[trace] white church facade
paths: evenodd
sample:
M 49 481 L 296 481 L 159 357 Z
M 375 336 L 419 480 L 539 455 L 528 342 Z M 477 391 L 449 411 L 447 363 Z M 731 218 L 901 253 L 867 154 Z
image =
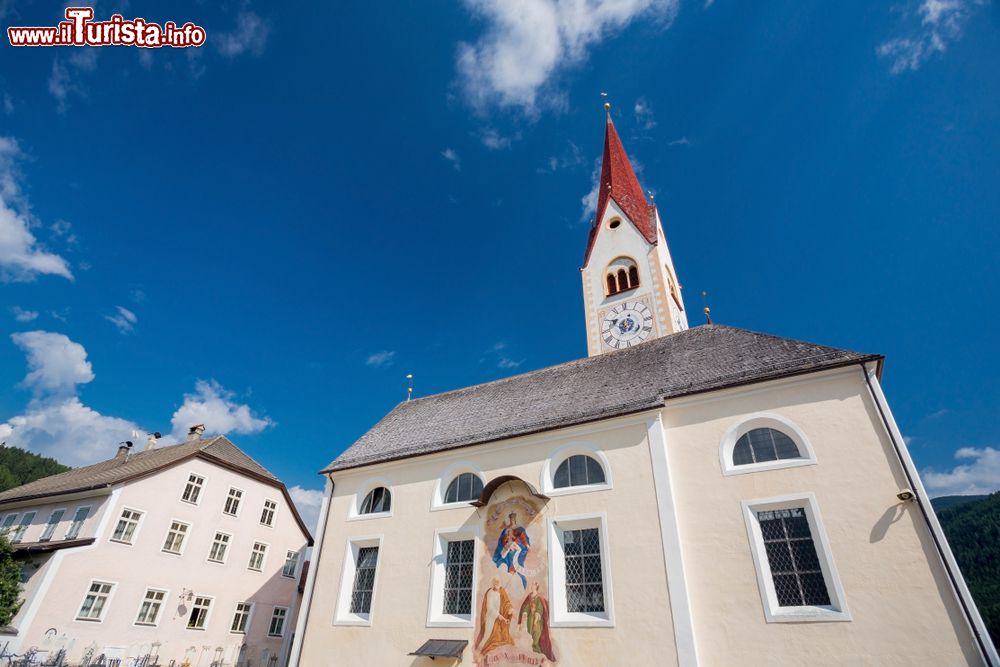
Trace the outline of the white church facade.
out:
M 609 115 L 597 212 L 582 271 L 589 357 L 502 380 L 401 403 L 323 470 L 328 478 L 319 529 L 290 661 L 303 667 L 371 665 L 580 666 L 657 665 L 1000 665 L 999 660 L 945 540 L 880 386 L 883 358 L 714 324 L 689 328 L 683 299 L 658 212 L 644 197 Z

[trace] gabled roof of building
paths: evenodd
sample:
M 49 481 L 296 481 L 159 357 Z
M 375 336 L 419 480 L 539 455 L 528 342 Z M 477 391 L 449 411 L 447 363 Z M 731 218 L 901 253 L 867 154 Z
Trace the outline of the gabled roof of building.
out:
M 631 348 L 590 357 L 483 384 L 401 403 L 323 470 L 330 472 L 447 450 L 644 411 L 661 406 L 667 399 L 882 359 L 881 355 L 865 354 L 719 325 L 706 325 L 644 342 Z
M 304 524 L 283 483 L 269 471 L 246 454 L 222 434 L 206 438 L 198 438 L 174 445 L 159 447 L 146 451 L 132 452 L 91 465 L 73 469 L 66 472 L 50 476 L 0 493 L 0 505 L 67 494 L 98 490 L 145 477 L 192 458 L 201 458 L 280 489 L 301 529 L 312 543 L 311 533 Z
M 583 266 L 587 265 L 609 202 L 612 198 L 629 220 L 650 244 L 657 245 L 655 206 L 648 203 L 632 167 L 609 113 L 607 117 L 601 174 L 599 183 L 596 217 L 589 236 Z

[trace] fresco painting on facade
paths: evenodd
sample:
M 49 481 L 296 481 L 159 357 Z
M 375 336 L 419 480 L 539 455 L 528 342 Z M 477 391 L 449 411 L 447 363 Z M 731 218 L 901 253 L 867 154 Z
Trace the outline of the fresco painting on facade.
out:
M 542 667 L 556 664 L 556 655 L 549 632 L 547 552 L 544 523 L 541 506 L 537 499 L 517 495 L 489 505 L 484 517 L 482 534 L 485 545 L 480 565 L 478 590 L 482 591 L 477 606 L 476 632 L 473 647 L 475 664 L 479 667 L 498 667 L 531 665 Z

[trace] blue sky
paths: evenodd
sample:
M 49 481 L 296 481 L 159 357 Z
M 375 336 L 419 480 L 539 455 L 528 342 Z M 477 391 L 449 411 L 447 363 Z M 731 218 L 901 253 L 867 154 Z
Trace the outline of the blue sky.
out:
M 602 90 L 645 188 L 655 192 L 688 304 L 698 309 L 705 290 L 717 322 L 886 355 L 885 390 L 933 494 L 1000 489 L 1000 393 L 995 349 L 1000 163 L 999 5 L 975 0 L 918 0 L 895 3 L 630 0 L 574 3 L 471 0 L 431 3 L 322 3 L 311 8 L 259 2 L 98 4 L 95 13 L 202 24 L 209 40 L 200 50 L 14 49 L 4 44 L 0 78 L 0 317 L 9 335 L 0 340 L 0 428 L 6 440 L 78 465 L 108 456 L 133 428 L 179 433 L 198 420 L 231 437 L 296 490 L 307 512 L 318 504 L 319 470 L 405 396 L 405 374 L 414 373 L 416 396 L 443 391 L 585 356 L 579 268 L 603 127 Z M 3 25 L 55 25 L 64 4 L 0 1 Z

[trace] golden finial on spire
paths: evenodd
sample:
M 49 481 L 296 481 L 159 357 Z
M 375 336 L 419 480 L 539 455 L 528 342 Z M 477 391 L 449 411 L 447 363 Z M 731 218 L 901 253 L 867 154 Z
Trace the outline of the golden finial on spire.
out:
M 707 304 L 707 299 L 708 293 L 704 290 L 701 295 L 704 305 L 703 311 L 706 318 L 706 323 L 710 325 L 713 324 L 711 317 L 711 312 L 709 307 Z
M 605 97 L 605 101 L 603 105 L 605 111 L 609 113 L 611 108 L 611 105 L 609 101 L 607 101 L 608 93 L 603 91 L 599 93 L 604 99 Z

